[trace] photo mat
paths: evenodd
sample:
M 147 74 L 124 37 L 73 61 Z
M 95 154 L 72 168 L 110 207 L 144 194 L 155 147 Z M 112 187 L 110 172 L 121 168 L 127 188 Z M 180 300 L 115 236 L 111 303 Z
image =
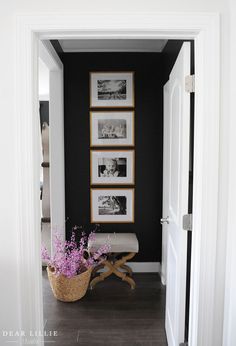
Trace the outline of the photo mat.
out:
M 134 140 L 135 142 L 134 133 L 134 111 L 121 111 L 117 112 L 109 111 L 100 111 L 102 112 L 90 111 L 90 146 L 134 146 Z
M 107 189 L 91 189 L 91 223 L 134 223 L 134 189 L 120 189 L 116 188 L 112 189 Z
M 100 107 L 104 108 L 108 107 L 113 108 L 121 108 L 134 107 L 134 72 L 133 71 L 129 72 L 90 72 L 90 107 Z
M 134 150 L 91 150 L 90 157 L 90 173 L 91 177 L 90 180 L 92 185 L 100 184 L 105 185 L 114 185 L 118 184 L 127 185 L 134 184 L 135 178 L 135 159 Z

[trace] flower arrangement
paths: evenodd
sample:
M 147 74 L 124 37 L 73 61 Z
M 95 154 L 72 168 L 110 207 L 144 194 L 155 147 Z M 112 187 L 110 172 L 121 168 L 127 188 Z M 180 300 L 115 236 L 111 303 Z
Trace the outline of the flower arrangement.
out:
M 48 267 L 52 268 L 56 276 L 61 274 L 68 278 L 71 278 L 75 276 L 84 272 L 90 268 L 102 262 L 105 258 L 105 254 L 110 251 L 110 247 L 108 243 L 103 245 L 94 253 L 90 253 L 88 249 L 88 242 L 94 240 L 95 236 L 95 231 L 92 231 L 87 237 L 85 233 L 86 232 L 82 232 L 80 240 L 78 245 L 76 241 L 76 236 L 75 232 L 80 228 L 76 226 L 73 228 L 71 237 L 69 241 L 63 240 L 61 236 L 57 233 L 54 234 L 53 242 L 54 248 L 54 253 L 51 257 L 43 244 L 41 252 L 42 259 L 47 263 Z

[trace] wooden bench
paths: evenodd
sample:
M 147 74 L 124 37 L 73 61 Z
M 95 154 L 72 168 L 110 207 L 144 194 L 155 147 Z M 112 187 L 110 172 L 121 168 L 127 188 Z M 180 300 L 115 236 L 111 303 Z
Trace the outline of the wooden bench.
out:
M 95 239 L 89 242 L 88 247 L 90 252 L 96 252 L 100 246 L 108 243 L 111 248 L 111 252 L 108 254 L 107 259 L 93 269 L 92 276 L 93 278 L 100 269 L 108 269 L 105 271 L 100 273 L 98 276 L 94 277 L 90 283 L 91 290 L 97 283 L 102 281 L 110 275 L 114 274 L 123 280 L 130 284 L 131 288 L 134 289 L 136 285 L 132 277 L 132 269 L 125 263 L 129 260 L 134 257 L 139 250 L 139 245 L 138 240 L 135 233 L 99 233 L 95 235 Z

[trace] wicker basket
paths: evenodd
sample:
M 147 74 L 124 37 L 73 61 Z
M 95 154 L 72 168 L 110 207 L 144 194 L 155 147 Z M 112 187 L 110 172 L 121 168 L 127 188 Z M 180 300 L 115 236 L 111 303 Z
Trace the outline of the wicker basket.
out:
M 48 276 L 53 293 L 56 298 L 61 301 L 66 302 L 73 302 L 78 300 L 82 298 L 86 293 L 89 284 L 92 268 L 90 268 L 86 271 L 72 278 L 68 278 L 63 275 L 55 275 L 53 268 L 47 267 Z

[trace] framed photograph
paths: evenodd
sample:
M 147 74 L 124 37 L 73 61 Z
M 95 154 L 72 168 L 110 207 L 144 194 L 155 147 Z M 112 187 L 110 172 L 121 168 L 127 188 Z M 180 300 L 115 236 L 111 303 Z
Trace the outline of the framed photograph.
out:
M 90 107 L 108 107 L 112 108 L 121 107 L 134 107 L 134 72 L 90 72 Z
M 99 112 L 92 111 L 90 114 L 90 146 L 134 146 L 134 111 L 120 112 L 111 112 L 109 111 Z
M 129 184 L 134 184 L 134 167 L 135 165 L 134 150 L 102 150 L 104 151 L 91 150 L 90 157 L 90 166 L 91 184 L 113 185 L 120 184 L 124 185 Z
M 105 189 L 91 189 L 91 223 L 134 223 L 134 189 L 128 189 L 109 188 Z

